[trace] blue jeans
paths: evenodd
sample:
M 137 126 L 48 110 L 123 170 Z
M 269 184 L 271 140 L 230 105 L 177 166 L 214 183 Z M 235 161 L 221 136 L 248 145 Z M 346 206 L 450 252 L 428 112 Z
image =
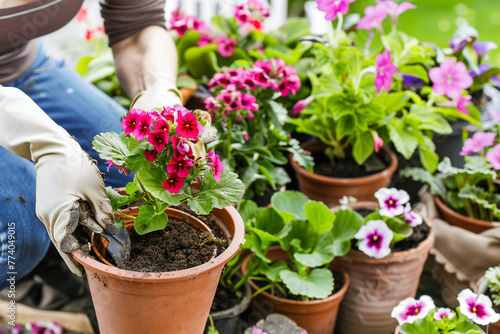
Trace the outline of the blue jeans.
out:
M 84 150 L 97 160 L 100 171 L 104 173 L 106 186 L 121 187 L 133 179 L 132 175 L 126 176 L 119 173 L 117 168 L 112 167 L 107 173 L 105 163 L 92 148 L 93 137 L 102 132 L 121 132 L 120 117 L 126 110 L 113 100 L 84 79 L 61 60 L 57 60 L 47 55 L 40 45 L 35 62 L 28 72 L 19 79 L 7 85 L 18 88 L 28 95 L 53 120 L 77 138 L 78 142 Z M 35 211 L 35 181 L 36 175 L 33 162 L 20 158 L 0 146 L 0 290 L 8 285 L 9 272 L 16 272 L 16 281 L 26 275 L 41 261 L 48 249 L 50 241 L 44 225 L 37 217 Z M 11 236 L 10 240 L 15 242 L 9 244 L 9 232 Z

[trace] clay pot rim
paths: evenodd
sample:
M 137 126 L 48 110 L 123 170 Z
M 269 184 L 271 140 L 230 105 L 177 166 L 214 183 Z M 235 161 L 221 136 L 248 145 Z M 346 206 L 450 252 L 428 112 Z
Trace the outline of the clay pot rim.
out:
M 382 176 L 391 175 L 396 171 L 398 164 L 398 160 L 396 154 L 387 148 L 384 147 L 380 150 L 390 157 L 390 163 L 388 167 L 381 171 L 371 175 L 359 177 L 349 178 L 341 178 L 325 176 L 317 174 L 310 172 L 302 167 L 293 159 L 293 155 L 290 153 L 290 162 L 292 166 L 296 172 L 302 174 L 307 177 L 315 179 L 318 181 L 328 183 L 348 183 L 351 185 L 363 185 L 368 182 L 378 179 Z M 318 140 L 313 141 L 305 143 L 301 145 L 305 150 L 308 145 L 310 145 L 313 143 L 323 143 Z M 314 150 L 310 152 L 315 152 L 319 150 Z
M 244 238 L 244 225 L 241 217 L 234 207 L 226 207 L 222 209 L 214 209 L 213 213 L 226 211 L 234 221 L 235 225 L 235 230 L 231 242 L 224 252 L 210 261 L 198 266 L 182 270 L 169 272 L 153 273 L 136 272 L 108 266 L 98 261 L 78 250 L 72 253 L 74 259 L 81 264 L 92 269 L 93 271 L 113 277 L 133 281 L 139 281 L 147 283 L 170 281 L 184 280 L 188 277 L 196 278 L 200 273 L 209 271 L 216 267 L 221 266 L 228 262 L 233 255 L 239 250 Z
M 357 262 L 372 263 L 384 264 L 386 263 L 401 262 L 403 258 L 406 260 L 418 256 L 420 252 L 426 249 L 429 250 L 433 246 L 435 237 L 431 222 L 427 217 L 422 216 L 423 220 L 431 229 L 427 238 L 420 242 L 418 246 L 404 251 L 392 252 L 386 257 L 379 259 L 373 258 L 356 249 L 351 249 L 349 252 L 350 260 L 353 260 Z M 363 201 L 361 202 L 357 202 L 350 205 L 353 209 L 364 208 L 371 209 L 378 208 L 378 202 Z M 338 210 L 339 206 L 332 210 Z M 343 257 L 339 257 L 341 262 Z
M 292 305 L 317 305 L 327 303 L 342 297 L 346 292 L 349 285 L 349 277 L 345 269 L 335 262 L 331 262 L 330 266 L 341 273 L 344 283 L 340 290 L 326 298 L 307 301 L 300 301 L 277 297 L 265 291 L 260 293 L 268 298 L 281 303 L 286 303 Z M 259 288 L 249 277 L 248 282 L 253 289 L 258 290 Z M 269 250 L 281 249 L 280 245 L 276 245 L 269 248 Z M 248 264 L 250 257 L 245 260 L 245 264 Z M 245 268 L 248 266 L 244 264 Z
M 496 221 L 486 221 L 466 216 L 455 211 L 447 206 L 438 196 L 434 196 L 434 200 L 440 211 L 451 216 L 455 219 L 460 220 L 469 224 L 478 225 L 482 227 L 489 228 L 500 227 L 500 222 Z

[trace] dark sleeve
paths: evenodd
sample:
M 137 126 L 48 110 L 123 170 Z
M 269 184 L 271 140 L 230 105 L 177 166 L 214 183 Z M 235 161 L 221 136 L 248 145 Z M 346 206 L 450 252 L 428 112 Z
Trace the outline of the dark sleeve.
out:
M 165 0 L 101 0 L 101 13 L 104 19 L 104 27 L 109 39 L 109 46 L 133 35 L 146 27 L 157 25 L 165 28 L 165 15 L 164 11 L 165 5 Z

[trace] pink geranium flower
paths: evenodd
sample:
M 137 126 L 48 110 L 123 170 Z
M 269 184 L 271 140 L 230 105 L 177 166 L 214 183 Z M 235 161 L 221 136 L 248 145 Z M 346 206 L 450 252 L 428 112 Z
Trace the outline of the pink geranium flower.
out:
M 406 203 L 406 205 L 404 208 L 404 212 L 403 214 L 405 219 L 411 227 L 415 227 L 421 224 L 423 220 L 420 214 L 417 213 L 411 210 L 411 206 L 410 203 Z
M 492 165 L 495 170 L 500 170 L 500 144 L 498 144 L 491 149 L 490 149 L 486 155 L 486 160 Z
M 467 72 L 465 64 L 461 62 L 457 62 L 451 58 L 446 58 L 439 67 L 432 68 L 429 72 L 429 76 L 434 85 L 433 84 L 433 89 L 436 94 L 445 95 L 452 99 L 461 96 L 463 90 L 469 88 L 472 84 L 473 80 Z
M 483 151 L 485 147 L 488 147 L 493 145 L 496 135 L 495 133 L 491 132 L 485 132 L 477 131 L 472 137 L 465 140 L 464 145 L 460 154 L 461 156 L 469 155 L 473 153 L 478 153 Z
M 171 174 L 169 178 L 163 183 L 163 188 L 170 192 L 171 193 L 179 193 L 181 189 L 184 185 L 184 179 L 175 174 Z
M 386 91 L 390 91 L 393 80 L 392 78 L 394 74 L 398 71 L 398 67 L 393 64 L 392 61 L 390 51 L 386 50 L 382 53 L 377 55 L 375 61 L 375 68 L 376 72 L 375 85 L 378 93 L 383 87 Z
M 469 289 L 463 289 L 459 294 L 457 299 L 458 299 L 460 305 L 459 308 L 461 313 L 474 322 L 480 325 L 487 325 L 496 322 L 500 320 L 500 315 L 495 312 L 492 307 L 492 302 L 487 296 L 483 295 L 478 296 Z
M 398 190 L 395 188 L 380 188 L 374 195 L 378 200 L 380 208 L 378 213 L 383 216 L 391 218 L 400 215 L 404 213 L 404 205 L 410 200 L 409 196 L 407 192 L 403 190 Z
M 233 53 L 235 49 L 237 43 L 234 39 L 224 35 L 221 35 L 217 37 L 218 43 L 219 41 L 218 47 L 218 51 L 222 57 L 230 57 Z
M 357 26 L 356 24 L 357 29 L 365 30 L 369 30 L 374 28 L 381 31 L 381 25 L 382 21 L 384 21 L 387 16 L 387 12 L 384 8 L 377 6 L 369 6 L 365 8 L 365 16 L 358 21 Z
M 184 178 L 188 176 L 189 174 L 189 168 L 193 166 L 193 163 L 191 159 L 184 159 L 184 156 L 180 157 L 178 157 L 174 156 L 171 161 L 167 164 L 167 172 L 170 174 L 177 174 L 179 177 Z
M 435 306 L 432 298 L 426 295 L 422 295 L 419 300 L 415 300 L 414 298 L 410 297 L 402 301 L 392 310 L 391 317 L 395 318 L 398 322 L 400 326 L 405 323 L 412 323 L 417 320 L 424 319 Z
M 151 129 L 151 125 L 153 121 L 152 117 L 147 113 L 142 113 L 144 114 L 139 114 L 136 119 L 137 124 L 135 129 L 132 133 L 137 141 L 140 141 L 144 139 L 150 133 Z
M 452 309 L 446 308 L 438 308 L 438 309 L 434 314 L 434 319 L 440 321 L 444 318 L 453 319 L 451 318 L 455 317 L 455 313 L 450 310 Z
M 199 123 L 196 117 L 189 111 L 185 110 L 185 112 L 178 111 L 177 118 L 177 124 L 176 131 L 178 135 L 185 138 L 196 139 L 200 132 Z M 201 132 L 203 131 L 203 127 L 201 127 Z
M 370 220 L 365 225 L 360 228 L 354 237 L 357 239 L 361 240 L 357 248 L 370 257 L 379 258 L 383 258 L 391 253 L 390 244 L 393 238 L 393 232 L 383 220 Z
M 172 136 L 172 144 L 175 151 L 174 152 L 174 156 L 176 155 L 180 157 L 184 157 L 185 156 L 189 157 L 193 155 L 193 152 L 190 144 L 185 140 L 176 136 Z
M 347 14 L 349 8 L 349 4 L 354 2 L 356 0 L 316 0 L 319 10 L 326 13 L 325 18 L 327 20 L 332 20 L 336 19 L 339 13 L 343 15 Z
M 258 104 L 256 102 L 256 97 L 247 93 L 245 93 L 240 96 L 241 107 L 248 110 L 257 111 L 259 108 Z
M 125 175 L 129 175 L 130 171 L 127 167 L 121 166 L 116 164 L 111 160 L 107 160 L 108 165 L 107 169 L 108 173 L 111 167 L 112 166 L 117 167 L 119 169 L 119 173 L 124 173 Z
M 293 106 L 294 114 L 298 114 L 302 112 L 312 101 L 314 97 L 311 95 L 305 99 L 301 100 L 300 100 Z
M 148 135 L 147 139 L 149 143 L 153 144 L 154 147 L 156 151 L 160 152 L 165 146 L 169 141 L 168 132 L 160 131 L 155 131 L 157 132 L 153 132 Z

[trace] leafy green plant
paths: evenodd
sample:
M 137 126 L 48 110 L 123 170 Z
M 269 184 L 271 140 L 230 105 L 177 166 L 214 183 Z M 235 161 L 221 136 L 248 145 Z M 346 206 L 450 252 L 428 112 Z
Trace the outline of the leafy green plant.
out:
M 491 294 L 493 299 L 493 303 L 497 306 L 500 306 L 500 267 L 496 266 L 498 267 L 492 267 L 487 270 L 485 274 L 485 278 L 489 281 L 488 284 L 488 288 Z

